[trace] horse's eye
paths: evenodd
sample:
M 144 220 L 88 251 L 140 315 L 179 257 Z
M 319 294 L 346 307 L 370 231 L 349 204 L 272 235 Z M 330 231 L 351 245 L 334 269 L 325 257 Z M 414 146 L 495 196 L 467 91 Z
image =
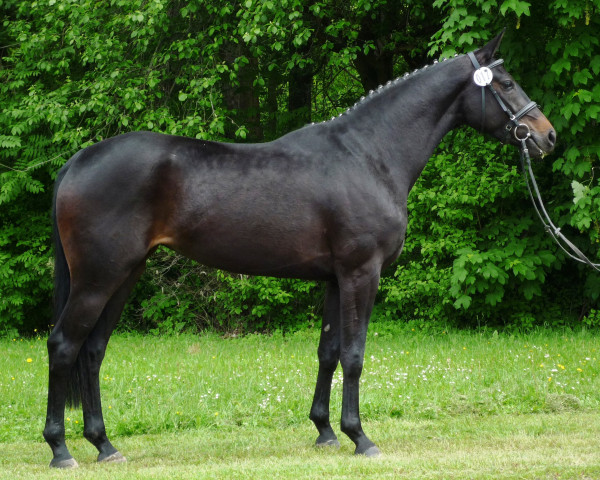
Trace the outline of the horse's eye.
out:
M 511 90 L 513 87 L 514 89 L 514 83 L 510 80 L 506 80 L 501 82 L 502 88 L 505 90 Z

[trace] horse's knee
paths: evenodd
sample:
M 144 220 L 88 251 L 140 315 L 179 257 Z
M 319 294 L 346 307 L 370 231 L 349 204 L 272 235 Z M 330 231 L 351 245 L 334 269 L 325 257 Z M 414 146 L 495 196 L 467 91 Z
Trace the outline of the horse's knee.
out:
M 321 348 L 318 352 L 319 363 L 320 367 L 328 371 L 334 371 L 337 367 L 339 360 L 339 350 L 330 349 L 326 350 L 321 350 Z
M 358 350 L 353 350 L 344 353 L 341 358 L 341 362 L 344 374 L 344 378 L 356 379 L 360 377 L 363 369 L 363 364 L 364 356 L 363 352 Z

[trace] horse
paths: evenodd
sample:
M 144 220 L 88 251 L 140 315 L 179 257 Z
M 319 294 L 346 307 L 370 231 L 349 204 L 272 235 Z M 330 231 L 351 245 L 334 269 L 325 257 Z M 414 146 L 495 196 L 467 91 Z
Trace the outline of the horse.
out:
M 99 373 L 109 339 L 130 293 L 145 268 L 146 261 L 160 244 L 206 265 L 237 273 L 317 280 L 327 282 L 318 354 L 318 372 L 310 416 L 318 431 L 317 446 L 340 446 L 330 422 L 329 407 L 333 372 L 341 362 L 343 377 L 341 429 L 355 444 L 355 454 L 378 456 L 381 450 L 364 433 L 359 414 L 359 381 L 363 367 L 366 333 L 382 270 L 397 259 L 404 245 L 407 222 L 407 196 L 442 137 L 456 127 L 466 125 L 507 143 L 528 148 L 535 158 L 552 151 L 557 137 L 553 126 L 494 56 L 501 42 L 504 31 L 470 55 L 457 55 L 387 83 L 339 116 L 324 122 L 307 125 L 270 142 L 255 144 L 222 143 L 147 132 L 132 132 L 104 140 L 77 152 L 60 170 L 56 179 L 53 200 L 55 263 L 55 325 L 48 338 L 49 370 L 47 416 L 43 435 L 53 452 L 51 467 L 66 468 L 78 466 L 65 444 L 64 412 L 66 405 L 82 405 L 85 437 L 98 449 L 98 462 L 122 462 L 126 459 L 107 438 L 101 407 Z M 516 124 L 512 111 L 522 111 Z M 507 122 L 507 111 L 516 127 Z M 489 88 L 495 96 L 483 94 Z

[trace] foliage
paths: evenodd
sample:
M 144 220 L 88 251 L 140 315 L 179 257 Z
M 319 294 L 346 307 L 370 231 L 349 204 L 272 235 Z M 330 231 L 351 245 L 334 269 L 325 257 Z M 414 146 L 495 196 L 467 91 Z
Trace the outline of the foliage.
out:
M 537 101 L 557 130 L 559 141 L 556 152 L 552 157 L 552 168 L 540 167 L 537 171 L 550 215 L 593 261 L 598 261 L 600 189 L 595 173 L 599 165 L 600 149 L 598 142 L 598 114 L 600 110 L 600 87 L 597 80 L 600 73 L 600 40 L 597 35 L 600 27 L 600 1 L 537 1 L 505 0 L 499 6 L 494 2 L 485 1 L 437 0 L 435 5 L 446 10 L 448 14 L 443 25 L 432 41 L 432 51 L 449 55 L 462 48 L 469 49 L 505 26 L 509 26 L 501 48 L 504 58 L 525 90 Z M 474 292 L 485 295 L 485 303 L 495 306 L 505 290 L 504 283 L 512 273 L 521 285 L 518 290 L 528 300 L 539 298 L 544 305 L 544 310 L 532 309 L 533 316 L 552 324 L 552 317 L 565 317 L 566 310 L 579 312 L 597 304 L 600 293 L 600 276 L 592 270 L 566 263 L 564 254 L 539 233 L 540 229 L 531 209 L 512 209 L 510 215 L 514 224 L 506 234 L 509 241 L 501 250 L 489 247 L 457 250 L 458 255 L 453 266 L 452 294 L 456 300 L 455 305 L 468 309 Z M 530 322 L 532 315 L 513 308 L 513 312 Z M 479 245 L 485 245 L 490 236 L 479 237 Z M 550 313 L 544 296 L 552 300 Z M 499 266 L 502 272 L 490 270 L 490 265 Z M 522 295 L 510 296 L 511 303 Z M 498 311 L 489 309 L 486 316 Z M 557 269 L 561 271 L 561 278 L 557 278 Z M 553 282 L 545 282 L 550 275 Z
M 430 61 L 426 55 L 445 55 L 472 50 L 506 26 L 508 30 L 501 49 L 509 69 L 555 125 L 560 140 L 556 155 L 536 169 L 552 218 L 594 259 L 600 246 L 600 185 L 596 178 L 600 149 L 598 135 L 600 52 L 600 5 L 598 0 L 542 1 L 437 0 L 433 2 L 357 0 L 342 3 L 331 0 L 250 0 L 234 3 L 218 0 L 112 0 L 107 2 L 56 0 L 43 1 L 0 0 L 0 195 L 0 333 L 46 326 L 50 317 L 52 259 L 49 214 L 53 179 L 61 165 L 78 149 L 102 139 L 132 130 L 147 130 L 227 141 L 260 141 L 272 139 L 308 121 L 327 118 L 350 105 L 366 90 Z M 410 225 L 405 251 L 398 264 L 385 271 L 375 317 L 399 318 L 407 322 L 439 321 L 466 325 L 489 323 L 526 327 L 538 323 L 565 323 L 598 309 L 599 275 L 565 261 L 564 255 L 553 246 L 532 215 L 515 162 L 516 152 L 462 130 L 447 136 L 409 198 Z M 164 250 L 152 259 L 126 310 L 124 327 L 160 332 L 210 328 L 247 331 L 296 328 L 311 323 L 321 307 L 322 288 L 312 283 L 238 276 L 205 269 Z
M 560 264 L 553 247 L 530 213 L 531 205 L 527 199 L 515 152 L 512 148 L 488 143 L 480 137 L 473 138 L 470 132 L 460 131 L 446 137 L 440 148 L 431 160 L 409 198 L 410 217 L 407 246 L 393 274 L 385 277 L 382 282 L 385 316 L 408 315 L 422 322 L 452 319 L 460 311 L 460 324 L 479 325 L 488 323 L 527 327 L 539 321 L 556 324 L 557 311 L 553 308 L 538 308 L 530 301 L 542 295 L 547 272 Z M 479 152 L 476 157 L 471 156 L 473 151 Z
M 207 268 L 166 249 L 162 249 L 148 261 L 147 280 L 139 283 L 128 306 L 121 328 L 148 331 L 155 334 L 169 334 L 178 333 L 184 329 L 203 330 L 207 329 L 230 332 L 258 332 L 279 330 L 290 331 L 313 325 L 322 308 L 322 289 L 317 283 L 288 279 L 283 280 L 267 277 L 250 277 L 246 275 L 238 275 Z

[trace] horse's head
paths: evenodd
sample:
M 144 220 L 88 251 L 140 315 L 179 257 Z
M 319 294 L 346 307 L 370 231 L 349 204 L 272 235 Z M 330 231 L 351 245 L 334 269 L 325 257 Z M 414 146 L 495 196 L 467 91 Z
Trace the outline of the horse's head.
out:
M 521 146 L 524 139 L 531 156 L 541 156 L 552 151 L 556 141 L 556 133 L 551 123 L 506 70 L 502 60 L 495 60 L 494 56 L 504 35 L 503 31 L 482 48 L 469 54 L 470 83 L 463 93 L 463 102 L 466 123 L 479 130 L 494 136 L 503 142 Z M 482 101 L 482 89 L 484 93 Z

